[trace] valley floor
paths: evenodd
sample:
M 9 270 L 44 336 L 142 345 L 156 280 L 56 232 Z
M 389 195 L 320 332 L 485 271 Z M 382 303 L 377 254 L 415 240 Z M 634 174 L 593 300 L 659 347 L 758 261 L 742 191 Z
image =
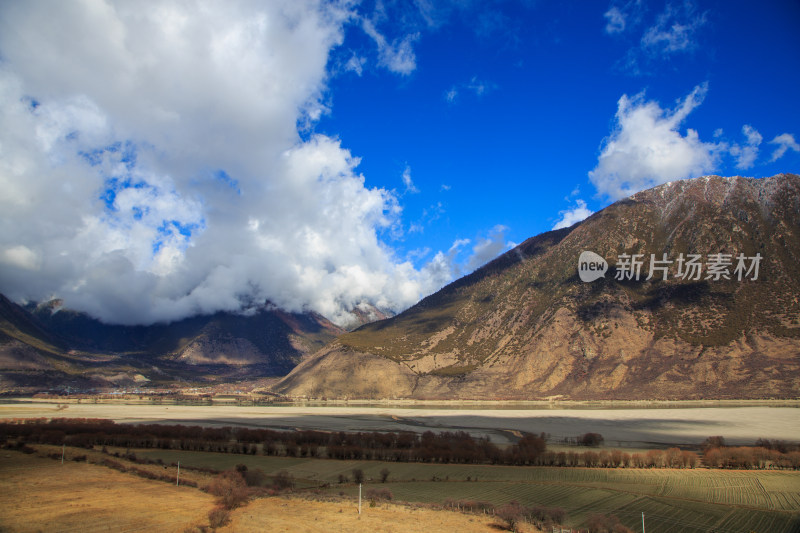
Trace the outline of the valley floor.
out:
M 131 450 L 140 458 L 152 460 L 152 464 L 130 463 L 108 454 L 125 455 L 126 449 L 90 450 L 67 447 L 66 462 L 0 449 L 0 531 L 191 531 L 208 524 L 215 498 L 197 489 L 173 484 L 177 462 L 181 464 L 181 480 L 203 487 L 216 475 L 202 468 L 223 471 L 241 464 L 272 477 L 284 470 L 296 480 L 295 496 L 257 499 L 232 513 L 226 532 L 253 531 L 499 531 L 499 519 L 439 510 L 446 501 L 484 501 L 497 506 L 516 501 L 523 505 L 565 509 L 568 527 L 585 527 L 592 514 L 616 515 L 624 524 L 638 532 L 644 512 L 649 533 L 743 533 L 800 532 L 800 471 L 637 469 L 530 467 L 340 460 L 151 449 Z M 554 439 L 596 430 L 605 436 L 607 446 L 650 449 L 685 443 L 695 446 L 707 436 L 722 435 L 730 442 L 752 443 L 758 438 L 795 440 L 800 421 L 800 409 L 788 407 L 754 407 L 663 409 L 526 410 L 284 406 L 266 407 L 14 402 L 0 404 L 0 419 L 44 417 L 106 418 L 128 423 L 146 422 L 361 431 L 465 431 L 509 443 L 519 431 L 552 431 Z M 387 488 L 401 505 L 366 506 L 360 520 L 354 510 L 359 487 L 339 477 L 352 478 L 354 468 L 364 471 L 366 487 Z M 87 455 L 90 462 L 119 461 L 131 469 L 143 469 L 167 481 L 152 481 L 93 464 L 70 460 Z M 33 445 L 38 455 L 59 457 L 61 446 Z M 379 482 L 383 468 L 390 471 L 387 484 Z
M 751 445 L 760 438 L 795 441 L 800 423 L 800 407 L 743 406 L 723 407 L 558 409 L 538 408 L 466 408 L 370 406 L 309 406 L 305 405 L 259 406 L 101 403 L 90 399 L 75 403 L 53 403 L 25 400 L 0 403 L 0 419 L 47 417 L 101 418 L 123 423 L 160 423 L 295 429 L 319 429 L 333 431 L 466 431 L 475 436 L 486 436 L 499 445 L 516 442 L 517 432 L 550 433 L 552 442 L 590 432 L 601 433 L 607 445 L 626 448 L 664 447 L 669 445 L 696 446 L 709 436 L 722 435 L 729 444 Z
M 157 531 L 166 533 L 175 532 L 199 531 L 208 526 L 208 513 L 214 508 L 214 497 L 197 489 L 144 479 L 100 466 L 67 460 L 63 465 L 57 460 L 2 449 L 0 453 L 0 531 L 17 533 L 49 531 L 90 533 L 112 531 L 117 533 Z M 320 533 L 339 532 L 368 533 L 377 532 L 417 533 L 437 531 L 458 531 L 462 533 L 484 533 L 502 530 L 501 521 L 497 518 L 383 503 L 371 508 L 366 501 L 359 517 L 354 499 L 336 502 L 279 497 L 254 500 L 231 513 L 230 522 L 216 531 L 229 533 L 272 532 L 297 532 Z M 520 531 L 535 532 L 534 528 L 527 526 Z M 69 450 L 70 457 L 75 455 L 75 450 Z

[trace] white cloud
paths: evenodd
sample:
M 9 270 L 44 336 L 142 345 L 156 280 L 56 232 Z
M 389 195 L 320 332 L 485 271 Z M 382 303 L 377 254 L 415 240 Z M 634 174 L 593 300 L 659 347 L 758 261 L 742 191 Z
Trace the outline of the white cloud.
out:
M 795 140 L 794 136 L 788 133 L 777 135 L 772 141 L 771 139 L 770 144 L 776 144 L 779 146 L 774 151 L 770 159 L 771 163 L 784 156 L 787 150 L 790 149 L 797 152 L 800 152 L 800 145 Z
M 556 222 L 552 228 L 554 230 L 570 227 L 574 224 L 583 220 L 592 214 L 594 212 L 587 208 L 586 202 L 581 199 L 576 199 L 576 205 L 568 209 L 559 212 L 560 219 Z
M 624 31 L 626 26 L 626 20 L 627 16 L 617 6 L 613 6 L 603 15 L 608 21 L 605 28 L 606 33 L 611 34 L 620 33 Z
M 467 269 L 470 271 L 477 269 L 498 256 L 502 252 L 506 250 L 508 246 L 505 240 L 505 234 L 508 230 L 506 226 L 496 225 L 492 230 L 487 238 L 479 238 L 472 249 L 472 254 L 467 261 Z
M 493 89 L 496 87 L 494 83 L 479 80 L 477 77 L 472 77 L 470 81 L 464 86 L 478 96 L 480 96 Z
M 743 146 L 735 144 L 730 147 L 729 151 L 736 159 L 736 166 L 740 169 L 747 169 L 752 167 L 758 155 L 759 150 L 759 146 L 762 142 L 763 138 L 759 132 L 749 125 L 746 125 L 741 129 L 747 140 Z
M 419 39 L 420 35 L 418 32 L 408 34 L 400 38 L 394 40 L 390 43 L 383 34 L 379 32 L 374 23 L 370 19 L 362 18 L 362 26 L 364 30 L 374 41 L 378 48 L 379 64 L 391 71 L 403 75 L 410 75 L 416 68 L 416 57 L 413 48 L 413 43 Z
M 702 142 L 695 130 L 687 129 L 683 135 L 679 128 L 691 111 L 701 103 L 708 89 L 705 84 L 697 87 L 672 110 L 663 110 L 656 101 L 645 101 L 643 92 L 631 98 L 624 94 L 618 102 L 615 130 L 605 140 L 595 169 L 589 172 L 589 178 L 600 194 L 616 199 L 625 197 L 640 190 L 673 180 L 697 176 L 712 170 L 725 146 L 720 144 Z
M 652 63 L 665 60 L 678 53 L 689 53 L 699 49 L 700 29 L 708 23 L 706 12 L 698 13 L 693 1 L 687 0 L 672 2 L 668 1 L 664 9 L 655 19 L 645 23 L 647 8 L 640 0 L 630 0 L 626 2 L 614 1 L 604 15 L 606 21 L 605 32 L 609 35 L 631 35 L 633 28 L 644 27 L 638 42 L 628 50 L 624 56 L 617 62 L 616 66 L 629 74 L 640 75 L 648 73 Z
M 364 66 L 366 62 L 366 58 L 360 57 L 355 54 L 353 54 L 347 62 L 344 67 L 346 71 L 350 71 L 355 72 L 358 76 L 362 76 Z
M 17 245 L 5 249 L 0 256 L 0 262 L 26 270 L 37 270 L 39 266 L 39 259 L 36 253 L 26 246 L 22 245 Z
M 394 41 L 390 46 L 384 47 L 381 51 L 381 64 L 385 65 L 390 71 L 404 75 L 408 75 L 416 69 L 416 57 L 413 48 L 413 43 L 419 39 L 419 33 L 407 35 L 398 41 Z
M 654 53 L 665 54 L 693 50 L 697 45 L 695 39 L 697 31 L 706 23 L 705 13 L 697 14 L 693 2 L 686 0 L 680 3 L 667 3 L 664 11 L 657 18 L 656 23 L 645 31 L 641 41 L 644 48 Z
M 642 10 L 641 0 L 630 0 L 623 3 L 615 0 L 604 14 L 606 21 L 605 32 L 610 35 L 623 33 L 633 27 L 639 24 L 641 20 Z
M 468 91 L 479 97 L 497 88 L 497 85 L 491 82 L 481 80 L 474 76 L 467 82 L 452 86 L 449 90 L 445 91 L 444 96 L 445 100 L 450 104 L 454 104 L 459 98 L 461 91 Z
M 368 186 L 357 170 L 358 160 L 335 139 L 320 134 L 303 140 L 297 127 L 324 114 L 328 56 L 342 41 L 345 25 L 359 19 L 345 4 L 300 0 L 213 3 L 159 2 L 144 10 L 136 3 L 107 1 L 39 3 L 7 2 L 0 4 L 0 207 L 0 291 L 15 300 L 63 297 L 69 306 L 115 323 L 149 323 L 222 310 L 235 311 L 266 299 L 287 310 L 311 309 L 345 323 L 348 310 L 363 302 L 398 311 L 450 280 L 437 262 L 418 270 L 397 258 L 380 237 L 398 227 L 401 208 L 394 192 Z M 404 74 L 413 70 L 412 37 L 382 48 L 387 66 Z
M 411 175 L 411 169 L 407 164 L 401 176 L 405 189 L 405 193 L 419 193 L 419 189 L 414 185 Z

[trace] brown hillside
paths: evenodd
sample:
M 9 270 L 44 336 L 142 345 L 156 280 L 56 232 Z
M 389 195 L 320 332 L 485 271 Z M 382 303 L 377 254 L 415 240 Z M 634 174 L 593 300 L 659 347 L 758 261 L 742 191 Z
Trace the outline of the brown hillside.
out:
M 554 396 L 577 399 L 783 398 L 800 396 L 800 176 L 782 175 L 764 179 L 708 177 L 670 183 L 642 192 L 614 204 L 570 228 L 538 235 L 392 319 L 369 324 L 343 336 L 304 362 L 275 387 L 291 396 L 533 399 Z M 578 278 L 578 256 L 586 249 L 606 258 L 611 268 L 602 279 L 586 284 Z M 615 279 L 622 254 L 645 254 L 640 279 Z M 700 279 L 679 279 L 677 258 L 699 253 L 704 264 Z M 728 279 L 709 279 L 711 254 L 731 254 Z M 761 254 L 758 276 L 736 277 L 737 255 L 749 258 Z M 666 282 L 659 272 L 647 282 L 650 254 L 672 260 Z

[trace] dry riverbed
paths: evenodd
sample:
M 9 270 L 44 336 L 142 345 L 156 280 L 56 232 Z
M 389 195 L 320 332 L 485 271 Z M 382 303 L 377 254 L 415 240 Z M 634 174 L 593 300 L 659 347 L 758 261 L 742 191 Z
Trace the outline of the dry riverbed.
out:
M 797 440 L 797 429 L 800 425 L 800 407 L 743 406 L 729 407 L 569 409 L 454 409 L 431 407 L 300 406 L 162 405 L 154 404 L 94 403 L 85 399 L 82 403 L 59 404 L 36 401 L 17 401 L 0 404 L 0 419 L 49 417 L 98 418 L 109 419 L 122 423 L 160 423 L 326 430 L 331 431 L 467 431 L 476 436 L 483 435 L 498 443 L 512 442 L 518 432 L 550 433 L 553 442 L 562 437 L 572 437 L 588 432 L 596 432 L 604 435 L 607 445 L 626 447 L 657 446 L 671 444 L 697 445 L 710 435 L 723 435 L 730 444 L 751 444 L 758 438 Z

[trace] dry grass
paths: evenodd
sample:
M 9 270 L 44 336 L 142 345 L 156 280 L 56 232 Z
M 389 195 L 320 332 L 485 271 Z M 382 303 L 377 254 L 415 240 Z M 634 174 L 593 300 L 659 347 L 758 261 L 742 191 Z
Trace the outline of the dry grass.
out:
M 217 531 L 227 533 L 285 532 L 298 533 L 333 533 L 337 532 L 358 533 L 422 533 L 437 532 L 482 533 L 503 531 L 503 521 L 498 518 L 479 515 L 469 515 L 453 512 L 411 507 L 393 504 L 381 504 L 371 508 L 367 502 L 363 504 L 361 517 L 357 512 L 357 504 L 351 501 L 341 502 L 329 502 L 298 499 L 269 498 L 253 501 L 247 507 L 231 512 L 231 523 Z M 540 530 L 526 524 L 519 527 L 519 532 L 532 533 Z
M 89 533 L 103 531 L 126 532 L 143 531 L 174 532 L 199 531 L 209 524 L 209 513 L 215 506 L 214 498 L 196 489 L 147 480 L 96 465 L 69 461 L 61 465 L 61 461 L 0 449 L 0 532 L 72 532 Z M 503 530 L 503 522 L 498 518 L 384 503 L 371 508 L 365 500 L 360 518 L 354 501 L 333 502 L 290 498 L 272 497 L 253 501 L 230 513 L 230 521 L 217 531 L 229 533 L 269 532 L 342 532 L 365 533 L 382 532 L 413 533 L 451 531 L 462 533 L 495 532 Z M 532 533 L 539 530 L 524 524 L 519 532 Z
M 213 508 L 213 497 L 198 490 L 143 479 L 102 467 L 83 463 L 66 462 L 62 466 L 59 461 L 0 449 L 0 531 L 33 532 L 43 531 L 74 532 L 113 531 L 120 533 L 138 531 L 182 532 L 188 526 L 206 524 L 208 512 Z

